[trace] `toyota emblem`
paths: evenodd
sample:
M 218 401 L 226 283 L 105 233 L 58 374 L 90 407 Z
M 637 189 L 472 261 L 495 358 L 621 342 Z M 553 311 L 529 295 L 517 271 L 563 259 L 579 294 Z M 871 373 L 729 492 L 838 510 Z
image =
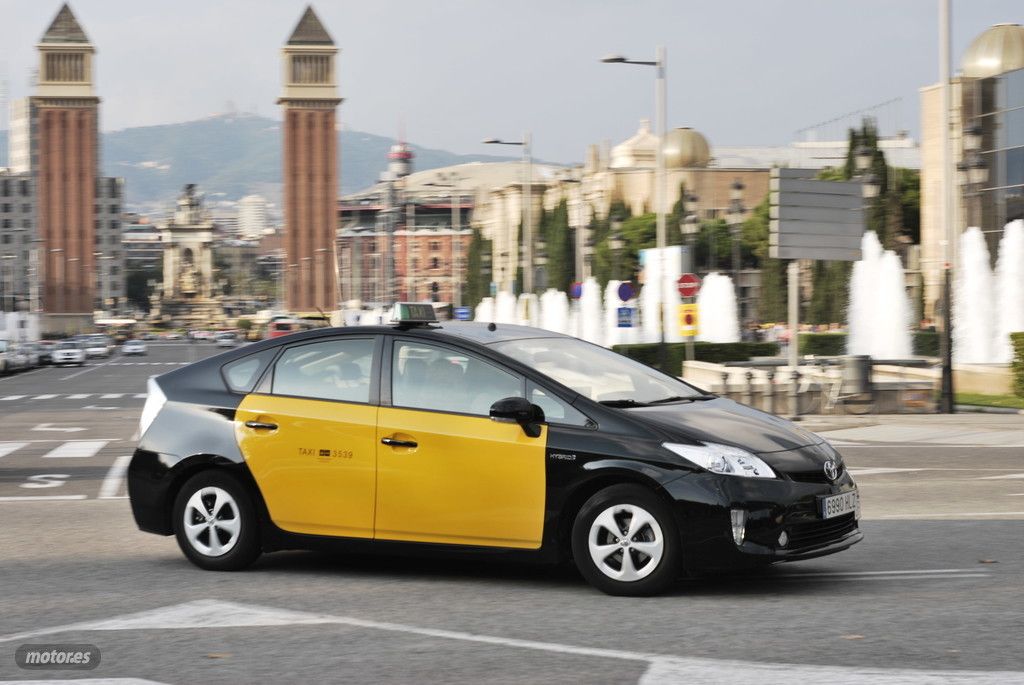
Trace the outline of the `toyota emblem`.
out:
M 836 462 L 832 460 L 828 460 L 823 464 L 824 472 L 829 481 L 835 481 L 840 473 Z

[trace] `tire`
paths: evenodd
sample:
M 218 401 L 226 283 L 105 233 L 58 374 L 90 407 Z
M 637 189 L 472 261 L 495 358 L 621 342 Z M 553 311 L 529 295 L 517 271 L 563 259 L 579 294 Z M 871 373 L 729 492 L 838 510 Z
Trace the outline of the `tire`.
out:
M 176 497 L 173 510 L 173 521 L 176 539 L 184 555 L 195 565 L 206 570 L 233 571 L 244 569 L 253 563 L 261 554 L 259 527 L 256 511 L 247 488 L 232 476 L 221 471 L 207 470 L 194 475 L 183 486 Z M 210 544 L 214 529 L 217 537 L 214 544 Z M 221 523 L 209 528 L 211 520 Z M 186 524 L 186 515 L 191 525 L 191 529 Z M 214 518 L 209 517 L 213 507 Z
M 647 596 L 664 592 L 676 581 L 681 567 L 681 547 L 676 523 L 668 506 L 648 488 L 633 484 L 622 484 L 606 488 L 593 495 L 582 507 L 576 517 L 571 534 L 573 557 L 579 571 L 591 585 L 608 594 L 622 596 Z M 640 524 L 628 539 L 631 545 L 622 545 L 635 520 Z M 629 550 L 627 559 L 623 547 Z

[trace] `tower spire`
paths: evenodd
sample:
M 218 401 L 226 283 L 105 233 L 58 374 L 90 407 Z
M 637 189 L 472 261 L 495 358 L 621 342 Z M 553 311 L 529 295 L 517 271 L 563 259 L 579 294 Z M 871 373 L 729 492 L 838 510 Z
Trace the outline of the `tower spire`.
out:
M 334 45 L 333 40 L 310 5 L 306 9 L 287 42 L 288 45 Z
M 64 3 L 53 20 L 41 39 L 40 43 L 89 43 L 89 40 L 67 3 Z

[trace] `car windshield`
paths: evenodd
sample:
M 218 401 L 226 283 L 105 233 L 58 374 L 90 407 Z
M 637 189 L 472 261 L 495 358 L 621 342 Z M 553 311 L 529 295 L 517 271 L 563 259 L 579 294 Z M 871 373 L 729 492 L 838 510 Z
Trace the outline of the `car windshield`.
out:
M 63 350 L 69 350 L 78 349 L 78 343 L 69 341 L 65 342 L 58 343 L 56 349 Z
M 495 343 L 492 347 L 592 400 L 615 406 L 641 406 L 645 404 L 699 399 L 707 396 L 685 383 L 604 348 L 573 338 L 530 338 Z

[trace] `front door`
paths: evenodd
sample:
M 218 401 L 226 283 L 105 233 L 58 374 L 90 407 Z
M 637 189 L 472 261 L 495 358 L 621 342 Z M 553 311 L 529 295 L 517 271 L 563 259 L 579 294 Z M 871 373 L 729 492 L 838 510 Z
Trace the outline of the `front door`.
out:
M 280 528 L 295 533 L 368 538 L 373 536 L 375 491 L 377 402 L 373 379 L 379 376 L 376 350 L 378 337 L 346 337 L 289 346 L 280 356 L 272 369 L 273 375 L 267 392 L 247 395 L 236 412 L 236 433 L 242 452 L 267 505 L 271 519 Z
M 476 356 L 442 345 L 395 339 L 391 359 L 390 392 L 392 406 L 381 406 L 377 432 L 378 471 L 375 537 L 380 539 L 538 549 L 542 539 L 545 499 L 545 452 L 547 426 L 538 438 L 529 438 L 518 424 L 501 423 L 488 419 L 490 404 L 501 398 L 524 395 L 524 379 Z

